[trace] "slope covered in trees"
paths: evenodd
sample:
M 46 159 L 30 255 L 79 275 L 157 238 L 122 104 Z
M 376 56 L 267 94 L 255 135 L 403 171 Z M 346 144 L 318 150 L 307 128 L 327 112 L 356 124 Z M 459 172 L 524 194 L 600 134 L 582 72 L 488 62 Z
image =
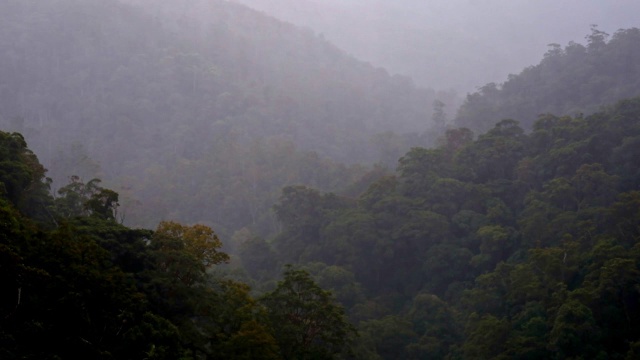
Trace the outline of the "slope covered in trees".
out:
M 603 106 L 623 99 L 640 95 L 640 28 L 623 29 L 616 32 L 610 37 L 593 25 L 591 34 L 586 37 L 587 45 L 572 42 L 563 48 L 557 44 L 550 44 L 550 49 L 539 64 L 525 69 L 518 75 L 510 75 L 508 80 L 500 85 L 490 83 L 482 87 L 478 92 L 469 95 L 457 114 L 454 124 L 483 132 L 490 129 L 496 119 L 517 119 L 525 129 L 531 129 L 539 114 L 574 115 L 580 113 L 591 114 Z
M 54 200 L 46 190 L 48 186 L 42 167 L 20 134 L 0 132 L 0 244 L 0 358 L 5 359 L 201 359 L 205 358 L 262 359 L 306 358 L 327 359 L 349 351 L 355 332 L 331 294 L 317 285 L 307 272 L 292 268 L 286 268 L 283 280 L 259 298 L 252 296 L 248 285 L 211 273 L 230 259 L 219 249 L 223 245 L 212 229 L 203 225 L 188 226 L 169 221 L 161 222 L 155 231 L 128 228 L 115 221 L 119 194 L 98 185 L 99 181 L 84 183 L 76 178 L 58 192 L 62 195 Z
M 345 163 L 374 162 L 380 157 L 373 136 L 384 131 L 421 132 L 428 128 L 436 91 L 416 88 L 408 78 L 388 75 L 386 71 L 358 61 L 311 33 L 244 7 L 219 0 L 192 2 L 177 1 L 123 3 L 115 0 L 61 1 L 52 2 L 11 0 L 0 3 L 0 120 L 3 128 L 23 133 L 41 157 L 59 187 L 69 175 L 79 175 L 87 179 L 99 176 L 122 191 L 124 200 L 131 198 L 155 205 L 141 212 L 129 208 L 127 221 L 150 226 L 168 214 L 175 219 L 212 222 L 207 210 L 181 204 L 166 191 L 181 183 L 184 192 L 175 198 L 199 198 L 208 203 L 233 203 L 233 197 L 243 199 L 259 187 L 259 198 L 249 205 L 267 211 L 262 202 L 273 202 L 272 194 L 291 181 L 335 190 L 334 183 L 323 183 L 304 171 L 296 159 L 316 156 L 318 164 L 312 166 L 330 171 L 336 161 Z M 282 162 L 282 179 L 257 179 L 251 184 L 228 182 L 211 174 L 229 166 L 241 169 L 244 179 L 263 172 L 254 170 L 269 162 Z M 226 222 L 217 225 L 232 229 L 253 225 L 251 221 Z M 219 188 L 203 188 L 203 179 Z M 288 159 L 280 157 L 286 147 Z
M 4 127 L 23 131 L 40 149 L 57 180 L 77 173 L 52 196 L 46 170 L 20 134 L 0 132 L 0 358 L 264 358 L 455 359 L 524 358 L 636 358 L 640 349 L 640 300 L 639 200 L 640 99 L 625 100 L 588 116 L 561 114 L 589 110 L 635 90 L 638 29 L 621 30 L 610 39 L 594 29 L 587 46 L 554 47 L 540 65 L 527 69 L 500 87 L 490 85 L 468 98 L 456 121 L 477 128 L 490 127 L 476 138 L 468 128 L 452 128 L 443 133 L 437 147 L 414 147 L 400 159 L 396 174 L 339 162 L 371 160 L 382 154 L 387 162 L 408 143 L 424 143 L 425 136 L 394 134 L 389 129 L 422 131 L 431 111 L 433 92 L 414 88 L 410 81 L 356 61 L 312 34 L 225 1 L 163 2 L 148 13 L 147 1 L 7 1 L 0 3 L 0 108 Z M 235 232 L 237 258 L 221 251 L 222 241 Z M 444 103 L 434 102 L 436 127 L 445 128 Z M 157 230 L 131 229 L 120 223 L 130 217 Z M 119 186 L 120 194 L 93 178 L 97 173 Z M 120 207 L 127 198 L 139 200 L 139 207 Z M 627 71 L 625 77 L 607 68 L 609 63 Z M 224 275 L 229 260 L 233 279 Z M 559 65 L 580 64 L 568 70 Z
M 117 223 L 118 194 L 92 181 L 84 184 L 79 178 L 59 190 L 59 198 L 50 197 L 44 169 L 19 134 L 0 133 L 1 230 L 0 235 L 0 353 L 4 359 L 31 357 L 144 358 L 164 359 L 213 357 L 236 358 L 337 358 L 348 356 L 362 359 L 479 358 L 634 358 L 638 354 L 640 310 L 637 285 L 640 280 L 639 221 L 640 99 L 626 100 L 588 117 L 541 116 L 529 135 L 512 120 L 502 121 L 476 139 L 468 129 L 449 130 L 438 148 L 413 148 L 400 161 L 397 175 L 376 180 L 359 198 L 349 198 L 300 186 L 286 187 L 275 210 L 284 230 L 271 241 L 249 238 L 240 246 L 241 259 L 263 296 L 252 296 L 248 285 L 210 271 L 229 259 L 215 233 L 207 226 L 162 222 L 155 231 L 128 228 Z M 285 268 L 283 281 L 269 284 L 286 262 L 299 262 L 305 270 Z M 321 286 L 332 290 L 342 307 Z M 346 318 L 357 326 L 359 337 Z
M 426 86 L 437 84 L 441 88 L 452 88 L 462 95 L 488 82 L 506 79 L 508 73 L 516 72 L 540 59 L 546 45 L 551 42 L 564 43 L 581 38 L 588 25 L 596 23 L 608 31 L 639 25 L 636 14 L 640 11 L 640 4 L 634 1 L 588 2 L 581 0 L 538 0 L 534 2 L 526 0 L 485 0 L 481 2 L 462 0 L 404 0 L 398 1 L 374 0 L 229 0 L 248 5 L 281 19 L 310 28 L 324 35 L 328 40 L 358 57 L 396 72 L 410 76 L 419 84 Z
M 640 339 L 640 291 L 639 194 L 640 178 L 640 98 L 626 100 L 588 117 L 541 115 L 528 135 L 514 120 L 503 120 L 474 140 L 472 132 L 464 128 L 448 130 L 439 148 L 413 148 L 399 162 L 397 174 L 375 182 L 358 198 L 348 198 L 299 186 L 285 188 L 275 209 L 284 231 L 267 244 L 256 239 L 246 243 L 240 253 L 250 274 L 259 279 L 277 271 L 277 262 L 267 261 L 266 257 L 303 264 L 346 305 L 361 334 L 358 357 L 390 359 L 457 358 L 473 359 L 516 358 L 636 358 Z

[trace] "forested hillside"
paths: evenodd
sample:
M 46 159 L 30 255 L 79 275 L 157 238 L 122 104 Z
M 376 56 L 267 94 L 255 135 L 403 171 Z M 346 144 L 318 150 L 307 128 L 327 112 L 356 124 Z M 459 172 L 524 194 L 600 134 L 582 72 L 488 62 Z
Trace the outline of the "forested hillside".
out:
M 457 0 L 258 0 L 231 0 L 261 10 L 277 18 L 310 28 L 324 35 L 328 40 L 358 57 L 384 67 L 390 71 L 411 76 L 418 84 L 456 90 L 461 97 L 488 82 L 501 82 L 507 79 L 507 75 L 539 61 L 547 43 L 565 44 L 572 40 L 580 42 L 591 24 L 598 24 L 603 30 L 613 32 L 617 29 L 638 26 L 636 13 L 640 13 L 640 3 L 632 0 L 622 1 L 546 0 L 485 0 L 479 1 Z
M 640 29 L 620 30 L 610 37 L 594 27 L 585 44 L 553 45 L 542 61 L 499 85 L 489 84 L 468 97 L 454 119 L 448 120 L 450 94 L 415 87 L 411 80 L 354 59 L 319 36 L 240 5 L 222 0 L 56 0 L 8 0 L 0 2 L 0 359 L 626 359 L 640 356 Z
M 240 254 L 248 272 L 259 281 L 277 273 L 279 263 L 302 263 L 318 277 L 319 283 L 333 290 L 360 331 L 359 359 L 499 359 L 636 358 L 640 341 L 640 243 L 640 98 L 626 100 L 588 117 L 541 115 L 528 135 L 514 120 L 503 120 L 474 140 L 472 132 L 464 128 L 448 130 L 439 148 L 413 148 L 400 160 L 397 174 L 377 181 L 355 199 L 298 186 L 285 187 L 275 210 L 284 230 L 269 243 L 255 239 L 245 243 Z
M 53 199 L 49 193 L 44 170 L 20 134 L 0 132 L 0 309 L 0 359 L 199 359 L 208 358 L 241 359 L 328 358 L 350 353 L 355 331 L 345 318 L 343 308 L 304 271 L 290 267 L 285 269 L 283 280 L 259 297 L 251 296 L 249 285 L 214 274 L 216 269 L 229 260 L 229 256 L 220 251 L 221 241 L 212 229 L 203 225 L 184 225 L 169 221 L 161 222 L 155 231 L 127 228 L 117 222 L 118 193 L 100 186 L 98 179 L 85 183 L 76 178 L 60 191 L 60 197 Z
M 454 124 L 485 132 L 490 129 L 496 119 L 518 119 L 525 129 L 531 129 L 539 114 L 574 115 L 580 113 L 591 114 L 601 107 L 622 99 L 640 95 L 640 28 L 622 29 L 616 32 L 611 36 L 592 25 L 591 34 L 586 36 L 587 42 L 586 46 L 573 41 L 563 48 L 558 44 L 549 44 L 550 49 L 539 64 L 525 69 L 518 75 L 510 75 L 508 80 L 502 84 L 490 83 L 482 87 L 478 92 L 469 95 L 457 114 Z
M 267 213 L 280 187 L 290 183 L 302 183 L 332 190 L 351 181 L 353 175 L 335 161 L 349 164 L 378 161 L 385 147 L 373 135 L 389 131 L 422 133 L 429 128 L 435 91 L 416 88 L 408 78 L 387 75 L 386 71 L 358 61 L 315 35 L 247 8 L 219 0 L 203 2 L 165 1 L 145 9 L 113 0 L 59 1 L 10 0 L 0 3 L 0 123 L 4 129 L 21 132 L 40 154 L 57 186 L 63 185 L 71 174 L 88 179 L 99 175 L 123 193 L 129 223 L 151 226 L 163 217 L 190 221 L 204 221 L 224 230 L 256 225 L 257 219 L 247 221 L 249 212 Z M 262 170 L 265 166 L 277 169 L 277 176 L 269 176 Z M 339 178 L 324 179 L 338 167 Z M 144 210 L 133 207 L 137 200 L 145 204 Z M 204 206 L 193 205 L 192 199 L 202 200 Z M 393 161 L 402 153 L 393 149 Z
M 210 227 L 163 221 L 154 231 L 128 228 L 118 223 L 118 194 L 94 180 L 85 183 L 76 177 L 52 199 L 44 170 L 19 133 L 0 133 L 1 234 L 0 239 L 0 353 L 3 359 L 73 357 L 113 359 L 237 358 L 476 359 L 511 358 L 636 358 L 640 347 L 640 293 L 637 285 L 640 280 L 640 171 L 640 98 L 623 101 L 589 117 L 540 116 L 529 135 L 513 120 L 502 121 L 476 139 L 467 128 L 449 130 L 439 148 L 413 148 L 400 161 L 397 174 L 377 180 L 358 197 L 346 197 L 301 186 L 285 187 L 275 210 L 283 232 L 269 241 L 250 236 L 241 243 L 237 260 L 220 251 L 222 242 Z M 244 265 L 248 281 L 231 280 L 222 264 L 230 260 Z

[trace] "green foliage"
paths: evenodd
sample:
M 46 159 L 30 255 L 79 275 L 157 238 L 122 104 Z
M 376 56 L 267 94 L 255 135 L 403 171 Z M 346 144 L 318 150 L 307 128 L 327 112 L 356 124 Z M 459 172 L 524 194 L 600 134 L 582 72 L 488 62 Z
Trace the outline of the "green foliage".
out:
M 24 115 L 9 125 L 24 129 L 54 165 L 53 140 L 85 144 L 69 154 L 83 172 L 98 173 L 97 163 L 125 191 L 124 198 L 145 199 L 146 206 L 131 210 L 136 223 L 155 223 L 160 217 L 215 225 L 223 235 L 241 228 L 272 238 L 248 237 L 238 247 L 239 261 L 222 252 L 222 242 L 209 226 L 162 221 L 155 231 L 126 228 L 117 192 L 75 177 L 51 199 L 44 169 L 19 133 L 0 133 L 0 358 L 199 359 L 203 358 L 278 359 L 372 358 L 442 359 L 633 358 L 639 349 L 640 213 L 638 150 L 640 99 L 625 100 L 586 117 L 535 114 L 587 112 L 624 94 L 637 93 L 638 29 L 621 30 L 611 38 L 594 28 L 587 45 L 554 46 L 540 63 L 501 85 L 489 84 L 470 96 L 455 120 L 467 128 L 447 129 L 433 149 L 414 147 L 399 159 L 396 173 L 341 164 L 324 156 L 343 161 L 373 161 L 376 151 L 387 164 L 426 137 L 391 133 L 384 121 L 393 117 L 402 132 L 429 118 L 423 104 L 432 96 L 401 77 L 392 77 L 349 58 L 322 40 L 228 2 L 214 1 L 214 10 L 188 4 L 177 19 L 172 3 L 160 4 L 153 16 L 115 1 L 59 1 L 54 4 L 13 0 L 0 4 L 2 79 L 14 90 L 0 99 L 3 113 Z M 231 260 L 267 290 L 281 263 L 299 263 L 310 272 L 286 267 L 283 280 L 257 300 L 249 285 L 220 276 L 220 265 Z M 435 103 L 434 114 L 441 131 L 446 122 L 442 104 Z M 359 339 L 348 318 L 358 321 Z M 486 130 L 476 138 L 469 128 Z
M 343 308 L 335 303 L 331 293 L 320 288 L 313 280 L 307 272 L 287 267 L 284 273 L 284 278 L 273 292 L 265 294 L 262 300 L 267 309 L 267 313 L 282 355 L 283 359 L 330 359 L 339 354 L 348 354 L 356 332 L 346 319 Z
M 266 310 L 249 294 L 250 288 L 245 284 L 227 280 L 218 280 L 208 283 L 208 290 L 199 295 L 198 303 L 195 310 L 197 315 L 193 320 L 197 325 L 199 333 L 204 333 L 206 345 L 204 348 L 206 353 L 217 358 L 252 359 L 280 359 L 278 345 L 266 319 Z
M 59 359 L 79 357 L 93 359 L 187 359 L 214 358 L 253 359 L 280 359 L 293 353 L 311 358 L 333 358 L 339 355 L 347 355 L 355 332 L 346 319 L 343 308 L 336 304 L 329 292 L 322 289 L 304 272 L 289 269 L 278 288 L 258 301 L 252 297 L 250 287 L 243 283 L 212 275 L 211 268 L 230 261 L 229 255 L 220 251 L 222 243 L 214 231 L 205 225 L 185 225 L 170 221 L 162 221 L 155 231 L 129 228 L 115 221 L 118 195 L 115 191 L 100 187 L 98 178 L 85 183 L 73 176 L 71 183 L 61 189 L 55 203 L 60 216 L 57 223 L 37 224 L 17 208 L 25 194 L 12 184 L 10 196 L 5 192 L 0 199 L 0 355 L 6 359 L 31 358 Z M 26 161 L 35 161 L 33 168 L 42 169 L 37 160 L 28 150 L 21 136 L 14 134 L 5 142 L 0 142 L 0 151 L 9 154 L 12 148 L 26 157 L 13 157 L 13 163 L 5 162 L 6 167 L 16 171 Z M 357 295 L 350 295 L 349 284 L 354 277 L 342 269 L 328 268 L 323 271 L 324 281 L 332 286 L 341 286 L 341 293 L 357 302 Z M 281 311 L 288 309 L 281 301 L 299 300 L 298 295 L 304 298 L 294 310 L 305 314 L 303 323 L 283 321 L 291 318 Z M 303 341 L 290 332 L 298 325 L 306 328 Z M 335 196 L 325 196 L 326 204 L 340 205 Z M 22 179 L 28 183 L 28 167 L 22 167 L 25 171 Z
M 45 176 L 46 170 L 40 163 L 36 155 L 28 148 L 23 136 L 18 133 L 9 133 L 0 131 L 0 196 L 7 199 L 22 212 L 38 221 L 47 223 L 52 221 L 51 208 L 51 198 L 48 193 L 49 183 Z
M 283 261 L 303 262 L 311 274 L 289 267 L 276 287 L 256 300 L 246 284 L 217 277 L 209 269 L 230 260 L 216 234 L 208 226 L 161 222 L 156 231 L 130 229 L 117 222 L 118 193 L 99 186 L 99 179 L 85 183 L 75 176 L 48 210 L 60 222 L 41 225 L 27 218 L 31 208 L 20 209 L 26 194 L 13 185 L 0 202 L 1 320 L 0 347 L 3 356 L 118 358 L 187 358 L 216 357 L 239 358 L 450 358 L 632 358 L 640 332 L 634 324 L 640 322 L 638 282 L 640 271 L 637 182 L 626 172 L 636 161 L 619 153 L 639 132 L 640 99 L 631 99 L 592 116 L 572 118 L 542 117 L 528 136 L 513 121 L 503 121 L 474 141 L 461 130 L 463 141 L 445 141 L 436 149 L 413 148 L 401 161 L 396 176 L 380 176 L 357 198 L 322 192 L 306 186 L 285 186 L 274 210 L 283 232 L 268 241 L 248 235 L 239 249 L 248 274 L 264 289 Z M 4 184 L 20 178 L 28 183 L 32 173 L 42 183 L 41 166 L 16 135 L 0 147 L 8 155 Z M 347 316 L 358 322 L 359 339 Z M 43 339 L 36 349 L 27 339 Z M 33 199 L 51 199 L 34 193 Z
M 196 308 L 199 296 L 206 300 L 206 290 L 205 285 L 207 278 L 206 269 L 212 266 L 228 261 L 228 255 L 218 250 L 222 244 L 213 230 L 203 225 L 186 226 L 175 222 L 166 221 L 160 223 L 149 241 L 150 254 L 153 265 L 146 274 L 148 281 L 144 290 L 152 295 L 150 299 L 160 314 L 176 321 L 181 331 L 197 334 L 198 330 L 190 319 Z M 202 350 L 204 340 L 195 340 L 199 344 L 193 345 Z
M 502 320 L 491 315 L 480 316 L 474 313 L 470 316 L 465 330 L 467 338 L 463 347 L 465 358 L 482 359 L 494 359 L 507 358 L 504 356 L 500 356 L 504 351 L 505 344 L 508 336 L 508 324 L 506 320 Z
M 359 331 L 365 339 L 369 338 L 376 352 L 384 359 L 402 359 L 409 358 L 408 349 L 404 349 L 406 345 L 416 341 L 419 337 L 413 329 L 411 322 L 396 316 L 387 316 L 381 319 L 372 320 L 361 323 Z
M 263 280 L 275 277 L 278 263 L 278 259 L 276 253 L 272 248 L 270 244 L 263 239 L 256 237 L 252 237 L 242 242 L 238 254 L 241 259 L 242 259 L 243 267 L 253 279 L 259 280 Z
M 13 260 L 9 269 L 15 276 L 13 283 L 3 284 L 3 293 L 11 295 L 10 310 L 2 319 L 2 332 L 11 335 L 11 342 L 3 345 L 3 349 L 13 349 L 14 356 L 27 356 L 46 358 L 80 356 L 92 358 L 136 358 L 153 345 L 154 337 L 135 337 L 135 329 L 140 326 L 146 326 L 152 331 L 161 331 L 155 325 L 143 325 L 142 318 L 146 304 L 144 297 L 135 287 L 130 276 L 110 261 L 109 253 L 88 236 L 80 234 L 71 225 L 64 225 L 49 233 L 43 233 L 34 229 L 22 230 L 20 238 L 13 236 L 15 244 L 9 244 L 13 249 Z M 21 219 L 22 226 L 28 226 L 28 220 Z M 0 248 L 6 249 L 4 241 Z M 169 342 L 162 345 L 170 347 Z
M 453 123 L 481 131 L 489 130 L 496 120 L 512 118 L 520 120 L 525 129 L 532 129 L 538 114 L 573 115 L 577 113 L 593 113 L 603 106 L 638 94 L 640 87 L 640 70 L 634 65 L 640 57 L 638 46 L 640 42 L 640 28 L 620 29 L 609 39 L 607 34 L 592 26 L 587 46 L 572 42 L 563 48 L 557 44 L 550 44 L 550 49 L 539 64 L 525 69 L 518 75 L 510 75 L 508 80 L 500 85 L 493 83 L 481 87 L 478 92 L 468 95 L 466 100 L 459 110 Z
M 55 199 L 56 212 L 61 216 L 67 218 L 87 216 L 95 217 L 101 219 L 115 221 L 118 214 L 117 210 L 119 205 L 118 200 L 119 194 L 112 190 L 99 187 L 100 179 L 93 179 L 85 184 L 79 177 L 74 175 L 70 177 L 70 183 L 58 190 L 59 197 Z
M 280 203 L 275 207 L 284 230 L 273 239 L 276 258 L 299 261 L 312 269 L 345 269 L 362 288 L 363 298 L 341 298 L 358 325 L 361 336 L 355 347 L 360 356 L 393 358 L 476 358 L 480 359 L 595 358 L 622 358 L 634 352 L 631 346 L 640 336 L 636 324 L 639 314 L 637 284 L 639 277 L 638 182 L 626 172 L 639 161 L 622 156 L 619 149 L 634 150 L 625 146 L 639 133 L 640 99 L 630 99 L 588 117 L 541 116 L 531 134 L 526 134 L 514 120 L 504 120 L 474 141 L 463 128 L 459 132 L 462 141 L 446 140 L 436 149 L 413 148 L 400 160 L 396 176 L 381 177 L 354 201 L 304 187 L 284 188 Z
M 555 354 L 555 358 L 561 359 L 582 357 L 583 358 L 594 358 L 599 353 L 597 348 L 599 333 L 595 320 L 590 309 L 584 305 L 576 301 L 569 301 L 561 306 L 559 310 L 552 329 L 550 333 L 550 345 Z

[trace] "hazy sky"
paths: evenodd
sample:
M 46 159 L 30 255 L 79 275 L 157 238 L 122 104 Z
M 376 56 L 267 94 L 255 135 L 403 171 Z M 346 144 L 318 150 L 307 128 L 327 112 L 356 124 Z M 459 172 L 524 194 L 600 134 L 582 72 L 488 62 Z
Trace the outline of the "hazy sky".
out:
M 640 27 L 640 1 L 636 0 L 234 0 L 251 6 L 286 21 L 310 28 L 353 55 L 396 73 L 411 75 L 418 84 L 439 89 L 453 88 L 463 94 L 489 82 L 503 82 L 509 73 L 518 73 L 525 67 L 539 62 L 551 42 L 565 45 L 570 41 L 584 43 L 591 24 L 598 24 L 600 29 L 613 35 L 618 28 Z

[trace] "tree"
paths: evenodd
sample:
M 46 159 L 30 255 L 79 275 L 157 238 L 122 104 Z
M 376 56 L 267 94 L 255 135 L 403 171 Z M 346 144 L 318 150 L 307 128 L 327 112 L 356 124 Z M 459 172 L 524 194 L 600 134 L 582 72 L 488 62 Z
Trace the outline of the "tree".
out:
M 275 248 L 286 261 L 299 261 L 302 256 L 318 260 L 319 255 L 316 250 L 322 240 L 321 229 L 330 221 L 332 213 L 352 206 L 350 200 L 332 193 L 322 194 L 317 190 L 302 186 L 288 186 L 283 189 L 279 202 L 273 208 L 278 219 L 284 227 L 283 232 L 274 240 Z
M 591 34 L 584 37 L 588 40 L 588 47 L 589 51 L 596 51 L 600 50 L 606 46 L 606 41 L 609 36 L 605 31 L 598 30 L 598 24 L 591 24 L 590 26 Z
M 107 220 L 116 220 L 119 194 L 112 190 L 99 186 L 102 180 L 95 178 L 85 184 L 79 176 L 74 175 L 70 177 L 70 183 L 58 190 L 59 198 L 55 199 L 56 208 L 58 213 L 62 216 L 68 218 L 72 217 L 89 216 Z
M 478 137 L 478 140 L 461 150 L 457 157 L 458 168 L 470 172 L 466 168 L 471 170 L 470 175 L 464 174 L 464 175 L 475 182 L 482 183 L 498 179 L 511 179 L 515 178 L 515 170 L 518 163 L 523 157 L 527 138 L 523 129 L 519 126 L 519 122 L 511 119 L 500 120 L 490 131 Z
M 408 317 L 414 325 L 414 329 L 421 337 L 417 344 L 413 344 L 407 349 L 419 356 L 414 356 L 414 358 L 444 358 L 450 350 L 449 347 L 453 345 L 460 340 L 462 333 L 461 329 L 455 318 L 454 314 L 446 303 L 433 294 L 421 293 L 414 298 L 410 309 L 408 313 Z
M 261 238 L 253 236 L 241 242 L 239 249 L 239 255 L 242 261 L 243 267 L 254 280 L 262 280 L 275 277 L 277 271 L 278 261 L 277 256 L 271 245 Z
M 208 286 L 206 270 L 214 265 L 226 262 L 229 258 L 228 254 L 218 251 L 222 244 L 212 229 L 204 225 L 197 225 L 189 226 L 170 221 L 162 221 L 149 241 L 150 253 L 153 263 L 145 274 L 145 281 L 143 285 L 154 312 L 170 320 L 179 330 L 181 344 L 196 356 L 200 354 L 208 354 L 210 350 L 208 335 L 201 324 L 196 320 L 208 311 L 202 309 L 204 305 L 210 302 L 211 292 Z
M 173 280 L 177 280 L 187 286 L 191 286 L 202 279 L 208 267 L 225 262 L 229 260 L 229 256 L 218 249 L 223 245 L 212 229 L 204 225 L 197 224 L 192 226 L 188 226 L 170 221 L 163 221 L 158 226 L 151 240 L 151 246 L 155 250 L 156 264 L 161 272 L 168 274 Z
M 490 359 L 499 358 L 500 354 L 505 350 L 505 343 L 507 339 L 509 331 L 509 326 L 507 321 L 496 317 L 492 315 L 480 315 L 473 313 L 469 318 L 465 330 L 467 338 L 464 344 L 463 349 L 466 358 L 473 359 Z
M 600 330 L 597 326 L 591 310 L 583 304 L 574 300 L 570 300 L 561 306 L 559 310 L 550 333 L 550 345 L 556 353 L 556 359 L 577 358 L 595 358 L 598 353 L 598 349 L 600 334 Z
M 23 136 L 18 133 L 8 133 L 0 131 L 0 196 L 5 197 L 23 213 L 39 221 L 51 221 L 49 210 L 51 199 L 49 192 L 50 179 L 45 177 L 46 170 L 40 163 L 36 155 L 29 149 Z
M 217 279 L 209 282 L 206 291 L 197 298 L 198 304 L 192 321 L 197 324 L 200 333 L 205 335 L 207 344 L 205 348 L 209 354 L 221 359 L 272 360 L 280 359 L 277 343 L 265 321 L 266 311 L 260 303 L 249 295 L 250 289 L 248 285 L 233 281 Z
M 90 214 L 90 216 L 96 217 L 107 220 L 116 220 L 117 214 L 117 209 L 119 205 L 118 201 L 119 195 L 117 192 L 109 189 L 101 189 L 96 193 L 92 194 L 89 200 L 85 202 L 84 206 Z
M 432 185 L 435 180 L 446 175 L 448 170 L 445 154 L 441 149 L 412 148 L 409 152 L 399 159 L 398 171 L 401 175 L 402 182 L 401 189 L 404 195 L 409 196 L 419 196 L 424 194 L 429 191 Z
M 389 315 L 379 319 L 375 319 L 363 322 L 358 328 L 362 334 L 363 340 L 379 354 L 382 359 L 405 359 L 410 358 L 407 346 L 409 344 L 415 343 L 421 336 L 414 331 L 414 326 L 412 322 L 399 316 Z
M 446 125 L 447 120 L 447 116 L 444 110 L 446 104 L 440 100 L 436 99 L 433 103 L 433 110 L 432 121 L 435 125 L 435 126 L 441 130 L 443 130 Z
M 262 302 L 266 307 L 272 328 L 284 359 L 330 359 L 339 354 L 348 353 L 356 331 L 347 321 L 342 307 L 336 304 L 331 293 L 319 287 L 307 272 L 287 266 L 284 273 L 284 279 L 278 283 L 277 288 L 263 297 Z

